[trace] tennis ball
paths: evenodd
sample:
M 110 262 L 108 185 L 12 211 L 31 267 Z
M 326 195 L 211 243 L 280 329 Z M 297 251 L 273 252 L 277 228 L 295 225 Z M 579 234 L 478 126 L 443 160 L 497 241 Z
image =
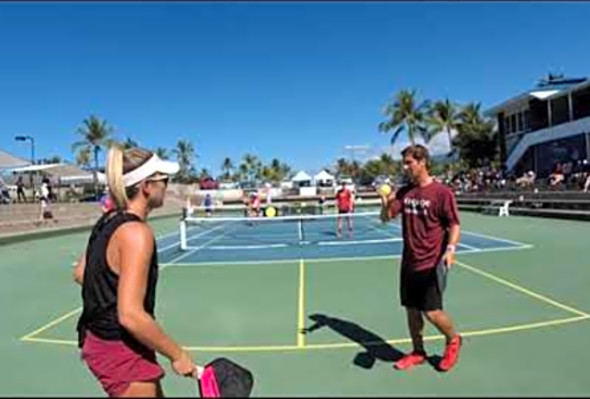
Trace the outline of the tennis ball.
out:
M 384 184 L 379 187 L 379 193 L 385 196 L 387 196 L 391 193 L 391 189 L 390 185 L 386 184 Z

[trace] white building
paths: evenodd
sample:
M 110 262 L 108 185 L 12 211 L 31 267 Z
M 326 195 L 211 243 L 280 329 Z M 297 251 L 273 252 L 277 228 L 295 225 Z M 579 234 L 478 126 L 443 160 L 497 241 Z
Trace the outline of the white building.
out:
M 509 99 L 487 110 L 485 115 L 496 118 L 500 142 L 500 157 L 508 170 L 520 174 L 528 170 L 534 170 L 540 178 L 548 175 L 556 164 L 577 163 L 590 158 L 590 79 L 586 78 L 567 79 L 551 77 L 534 88 Z

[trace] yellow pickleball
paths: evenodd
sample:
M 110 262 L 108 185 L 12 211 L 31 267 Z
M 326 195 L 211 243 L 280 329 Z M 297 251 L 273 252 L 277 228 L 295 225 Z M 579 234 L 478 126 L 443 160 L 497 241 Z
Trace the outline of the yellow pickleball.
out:
M 382 184 L 379 188 L 379 193 L 384 196 L 388 196 L 391 192 L 391 186 L 388 184 Z
M 266 208 L 265 213 L 266 216 L 269 217 L 275 217 L 277 213 L 276 208 L 275 208 L 271 206 L 271 207 Z

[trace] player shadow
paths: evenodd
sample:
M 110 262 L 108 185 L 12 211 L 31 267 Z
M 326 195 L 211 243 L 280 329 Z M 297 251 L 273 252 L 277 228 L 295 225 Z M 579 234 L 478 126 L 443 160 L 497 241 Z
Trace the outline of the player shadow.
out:
M 360 345 L 364 350 L 356 354 L 353 363 L 356 365 L 365 369 L 371 369 L 377 360 L 388 362 L 395 362 L 403 357 L 404 353 L 395 348 L 379 336 L 356 323 L 322 314 L 313 314 L 308 317 L 314 322 L 314 324 L 300 331 L 304 334 L 308 334 L 323 327 L 327 327 L 346 338 Z

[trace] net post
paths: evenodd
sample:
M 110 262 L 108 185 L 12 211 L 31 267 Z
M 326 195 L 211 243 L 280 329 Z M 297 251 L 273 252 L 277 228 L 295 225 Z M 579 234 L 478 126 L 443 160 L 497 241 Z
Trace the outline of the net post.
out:
M 180 220 L 180 248 L 183 252 L 187 250 L 186 229 L 186 222 L 184 218 Z

